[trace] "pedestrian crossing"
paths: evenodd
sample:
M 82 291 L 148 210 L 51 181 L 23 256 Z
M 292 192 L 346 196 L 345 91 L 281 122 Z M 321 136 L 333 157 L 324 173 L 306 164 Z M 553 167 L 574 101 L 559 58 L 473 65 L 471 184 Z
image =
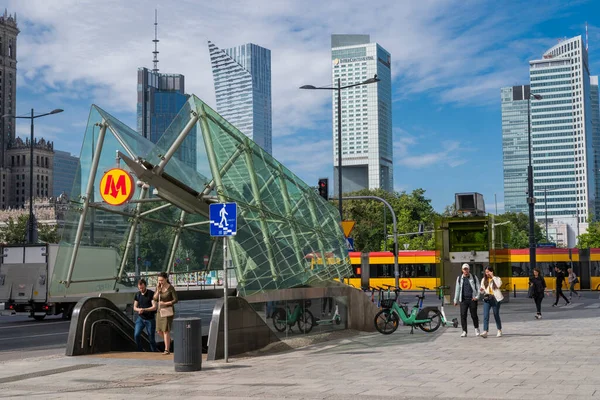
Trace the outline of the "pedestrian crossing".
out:
M 586 306 L 586 303 L 578 303 L 572 302 L 567 305 L 563 305 L 565 304 L 561 302 L 559 306 L 562 309 L 574 309 L 578 308 L 591 309 L 600 309 L 600 302 L 598 303 L 587 304 Z
M 595 309 L 600 308 L 600 303 L 596 303 L 589 305 L 584 307 L 584 308 L 589 309 Z

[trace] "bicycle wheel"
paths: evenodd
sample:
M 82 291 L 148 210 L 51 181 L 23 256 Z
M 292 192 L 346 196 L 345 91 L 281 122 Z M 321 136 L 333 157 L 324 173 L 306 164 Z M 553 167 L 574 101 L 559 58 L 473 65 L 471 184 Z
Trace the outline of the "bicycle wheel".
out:
M 306 308 L 300 316 L 297 322 L 298 328 L 299 329 L 301 333 L 309 333 L 312 329 L 314 325 L 314 317 L 312 313 L 308 310 Z
M 276 330 L 280 332 L 284 332 L 286 330 L 287 324 L 287 318 L 286 313 L 284 309 L 279 308 L 274 311 L 272 315 L 272 319 L 273 325 Z
M 376 330 L 382 334 L 389 335 L 396 331 L 399 325 L 399 318 L 395 313 L 388 309 L 384 309 L 377 313 L 374 319 L 374 323 Z
M 430 333 L 436 331 L 440 327 L 441 323 L 441 314 L 439 310 L 429 310 L 427 314 L 425 319 L 429 319 L 430 321 L 426 323 L 418 325 L 419 328 L 425 332 Z

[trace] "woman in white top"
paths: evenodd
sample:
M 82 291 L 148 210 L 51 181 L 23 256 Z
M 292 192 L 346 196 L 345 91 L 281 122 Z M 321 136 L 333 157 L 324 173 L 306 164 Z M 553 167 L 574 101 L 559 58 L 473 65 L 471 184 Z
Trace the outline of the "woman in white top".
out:
M 484 324 L 483 329 L 484 331 L 481 335 L 482 338 L 487 338 L 488 335 L 490 307 L 493 311 L 494 317 L 497 329 L 497 337 L 502 337 L 502 327 L 500 317 L 500 306 L 503 296 L 500 290 L 502 283 L 501 279 L 494 275 L 494 271 L 492 267 L 488 266 L 485 271 L 485 275 L 481 282 L 480 291 L 482 294 L 484 302 Z

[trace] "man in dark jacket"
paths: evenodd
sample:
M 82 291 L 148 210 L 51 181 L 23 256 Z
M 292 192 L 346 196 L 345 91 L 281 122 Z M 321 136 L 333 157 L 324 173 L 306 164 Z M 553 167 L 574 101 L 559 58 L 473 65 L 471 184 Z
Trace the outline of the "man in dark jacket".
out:
M 474 326 L 476 336 L 480 336 L 479 327 L 479 322 L 477 312 L 477 308 L 479 293 L 479 284 L 478 280 L 470 271 L 469 265 L 466 263 L 462 265 L 462 274 L 457 278 L 454 301 L 454 305 L 456 306 L 460 303 L 461 322 L 462 332 L 461 337 L 467 337 L 467 311 L 470 311 Z
M 565 279 L 565 275 L 563 271 L 557 266 L 555 266 L 556 288 L 556 300 L 554 304 L 553 303 L 553 307 L 557 307 L 558 305 L 559 299 L 562 295 L 562 298 L 566 301 L 566 305 L 570 304 L 570 302 L 563 293 L 562 289 L 563 283 Z

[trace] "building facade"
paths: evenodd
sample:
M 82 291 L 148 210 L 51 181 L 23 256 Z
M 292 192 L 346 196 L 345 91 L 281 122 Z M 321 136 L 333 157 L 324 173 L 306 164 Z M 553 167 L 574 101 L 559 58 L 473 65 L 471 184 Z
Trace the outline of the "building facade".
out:
M 145 68 L 138 68 L 137 128 L 139 134 L 156 144 L 171 124 L 189 97 L 185 92 L 185 77 L 180 74 L 167 74 Z M 195 170 L 196 166 L 196 133 L 194 129 L 182 144 L 176 154 L 186 165 Z
M 392 126 L 391 77 L 391 54 L 377 43 L 370 43 L 370 35 L 335 35 L 331 35 L 332 81 L 333 86 L 337 86 L 339 81 L 342 87 L 362 82 L 375 76 L 380 80 L 379 83 L 353 87 L 343 90 L 341 95 L 342 155 L 342 190 L 346 193 L 364 189 L 375 189 L 379 188 L 389 191 L 393 191 L 393 149 Z M 333 135 L 334 193 L 338 192 L 338 120 L 337 92 L 333 91 L 332 101 Z
M 0 17 L 0 115 L 9 114 L 14 114 L 16 110 L 17 41 L 17 37 L 19 33 L 16 16 L 8 15 L 6 11 Z M 11 118 L 0 118 L 0 174 L 2 193 L 0 200 L 0 209 L 4 209 L 11 206 L 10 199 L 13 186 L 10 179 L 11 175 L 11 170 L 6 166 L 7 152 L 9 145 L 15 138 L 15 120 Z
M 11 184 L 11 190 L 7 190 L 9 208 L 23 208 L 29 201 L 30 183 L 30 148 L 31 144 L 29 139 L 23 140 L 18 136 L 15 140 L 10 143 L 6 153 L 7 157 L 6 162 L 8 167 L 4 169 L 10 171 L 7 175 Z M 46 198 L 52 196 L 53 192 L 53 169 L 54 157 L 53 142 L 46 142 L 44 138 L 34 141 L 33 186 L 33 198 Z
M 594 170 L 594 158 L 589 66 L 587 51 L 580 35 L 560 42 L 544 53 L 542 59 L 530 61 L 530 83 L 531 93 L 543 97 L 539 100 L 531 100 L 531 126 L 534 175 L 534 196 L 541 199 L 547 189 L 547 203 L 538 201 L 535 206 L 535 217 L 538 222 L 545 222 L 546 210 L 550 222 L 566 223 L 574 233 L 568 237 L 574 237 L 586 231 L 589 213 L 595 211 L 596 180 Z
M 527 196 L 528 139 L 528 103 L 530 95 L 530 88 L 528 84 L 519 86 L 505 87 L 501 89 L 502 135 L 504 193 L 504 207 L 506 212 L 523 213 L 528 213 Z
M 65 192 L 67 196 L 71 197 L 73 188 L 73 184 L 79 167 L 79 158 L 74 156 L 67 152 L 55 150 L 54 154 L 53 169 L 53 184 L 52 197 L 58 197 Z
M 217 110 L 224 118 L 256 143 L 268 153 L 272 154 L 272 111 L 271 88 L 271 54 L 270 50 L 251 43 L 227 49 L 220 49 L 213 42 L 208 42 L 209 51 L 214 81 Z
M 600 138 L 600 108 L 599 93 L 598 76 L 590 76 L 590 94 L 591 116 L 591 120 L 593 136 L 594 162 L 595 184 L 595 196 L 596 200 L 595 205 L 594 216 L 597 221 L 600 217 Z

